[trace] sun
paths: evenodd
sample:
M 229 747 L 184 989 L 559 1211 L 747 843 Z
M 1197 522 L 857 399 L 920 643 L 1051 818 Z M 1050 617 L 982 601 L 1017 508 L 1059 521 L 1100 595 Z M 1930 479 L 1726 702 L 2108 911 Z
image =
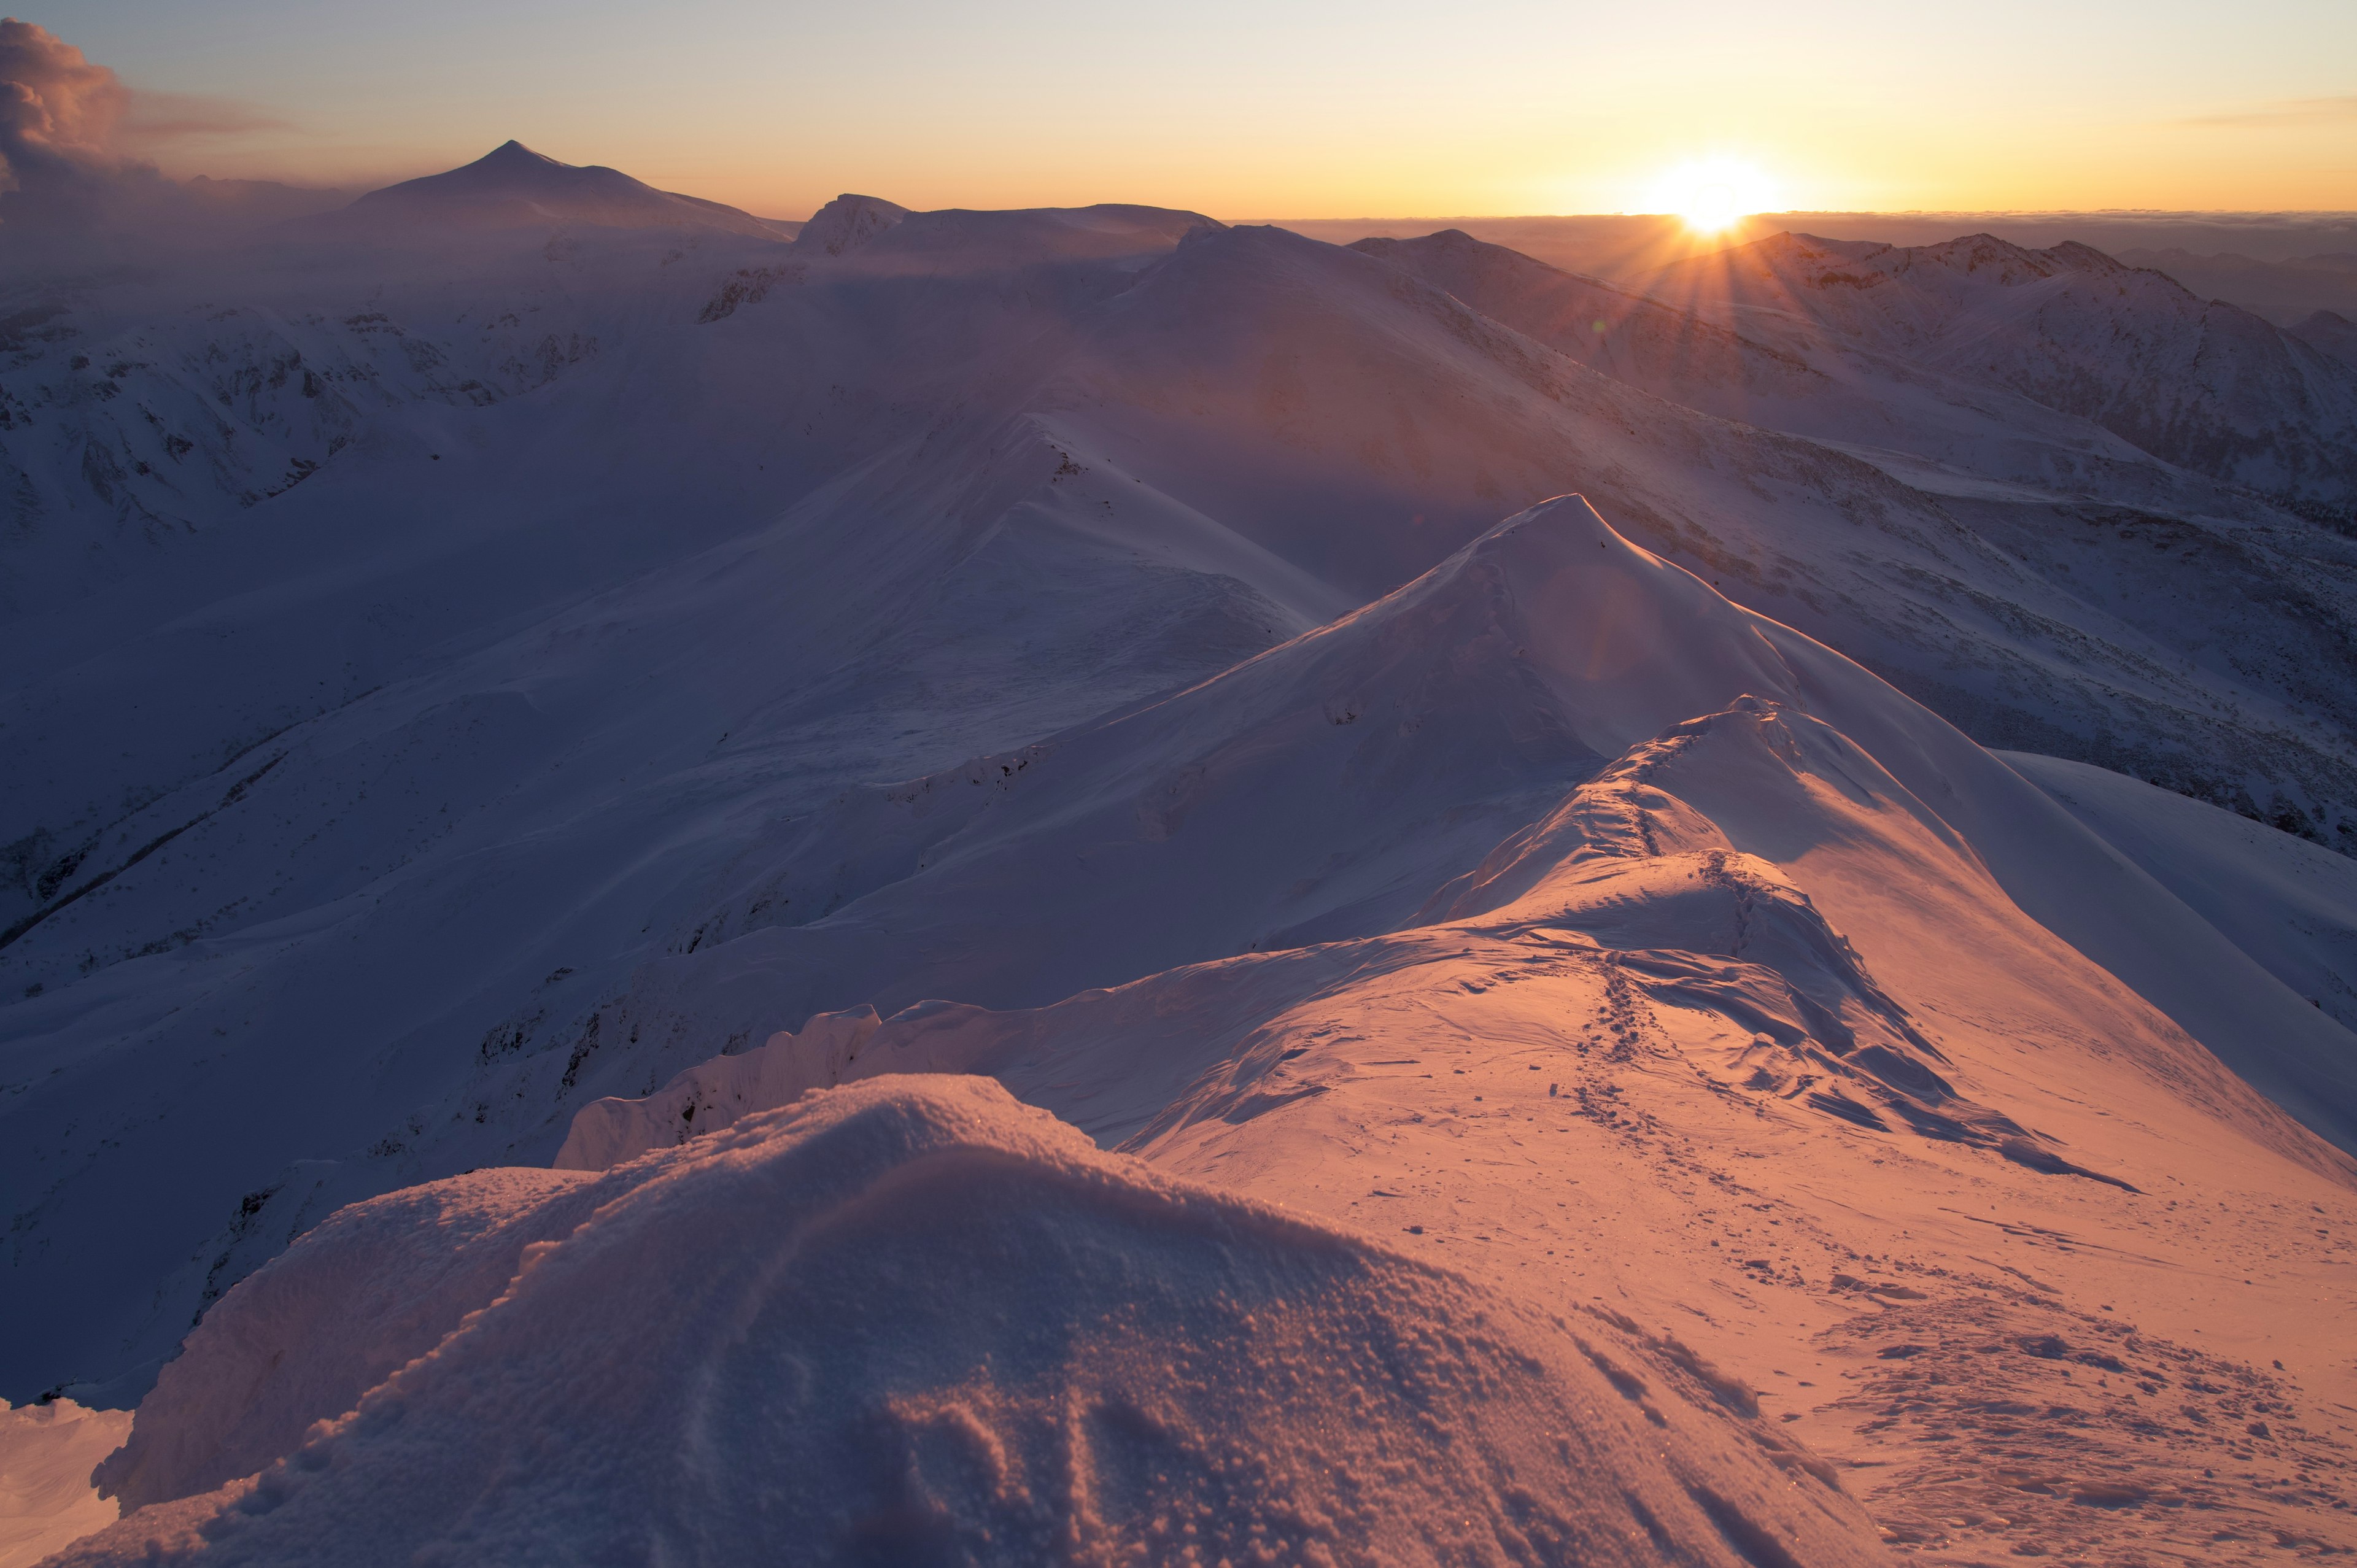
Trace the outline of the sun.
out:
M 1756 166 L 1733 158 L 1715 157 L 1682 163 L 1663 175 L 1652 188 L 1652 209 L 1678 215 L 1697 234 L 1718 233 L 1750 213 L 1775 209 L 1777 193 L 1774 182 Z

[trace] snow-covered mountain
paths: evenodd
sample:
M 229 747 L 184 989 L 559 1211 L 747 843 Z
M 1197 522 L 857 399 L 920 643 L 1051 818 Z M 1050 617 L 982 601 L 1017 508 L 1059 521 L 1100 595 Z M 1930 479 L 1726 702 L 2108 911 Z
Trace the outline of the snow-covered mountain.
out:
M 2255 490 L 2343 526 L 2357 511 L 2357 371 L 2248 311 L 2198 296 L 2161 272 L 2131 267 L 2075 242 L 2036 252 L 1982 234 L 1932 246 L 1903 247 L 1786 233 L 1671 267 L 1649 281 L 1648 292 L 1780 344 L 1827 336 L 2010 391 L 2091 421 L 2159 457 Z
M 2290 256 L 2271 262 L 2231 252 L 2203 255 L 2175 246 L 2154 249 L 2123 249 L 2113 252 L 2122 262 L 2163 272 L 2203 297 L 2225 300 L 2287 328 L 2317 313 L 2357 311 L 2357 254 L 2347 252 Z
M 959 1355 L 989 1356 L 1012 1380 L 982 1391 L 947 1361 L 898 1381 L 889 1355 L 845 1370 L 812 1407 L 952 1446 L 845 1458 L 813 1529 L 1024 1541 L 1008 1487 L 1108 1543 L 1154 1511 L 1047 1480 L 1061 1415 L 1089 1432 L 1093 1477 L 1176 1476 L 1171 1518 L 1228 1496 L 1188 1478 L 1283 1463 L 1366 1476 L 1318 1386 L 1292 1426 L 1222 1381 L 1154 1404 L 1142 1372 L 1242 1335 L 1230 1308 L 1186 1294 L 1202 1220 L 1238 1279 L 1275 1280 L 1307 1247 L 1341 1272 L 1284 1276 L 1330 1313 L 1403 1344 L 1465 1338 L 1462 1282 L 1512 1318 L 1493 1330 L 1539 1380 L 1490 1451 L 1531 1466 L 1547 1422 L 1674 1433 L 1704 1460 L 1605 1464 L 1657 1559 L 1836 1562 L 1873 1550 L 1856 1502 L 1900 1543 L 2190 1551 L 2221 1508 L 2255 1530 L 2336 1530 L 2297 1487 L 2340 1485 L 2333 1316 L 2311 1310 L 2352 1208 L 2357 897 L 2331 852 L 2357 832 L 2357 671 L 2351 667 L 2352 547 L 2340 533 L 1946 352 L 1964 306 L 1919 339 L 1888 325 L 1635 295 L 1453 235 L 1343 246 L 1127 206 L 914 213 L 873 197 L 838 198 L 791 239 L 488 198 L 499 221 L 291 231 L 137 277 L 27 276 L 10 285 L 0 458 L 18 499 L 0 540 L 0 1185 L 10 1199 L 4 1394 L 122 1403 L 156 1389 L 110 1476 L 150 1507 L 87 1553 L 317 1557 L 338 1520 L 385 1516 L 407 1562 L 473 1503 L 469 1455 L 533 1442 L 477 1371 L 576 1317 L 613 1268 L 679 1283 L 659 1249 L 735 1233 L 765 1185 L 856 1145 L 838 1199 L 805 1195 L 813 1238 L 873 1228 L 875 1248 L 821 1272 L 841 1300 L 924 1272 L 953 1187 L 907 1165 L 921 1144 L 1004 1173 L 1007 1243 L 928 1299 L 1073 1314 L 1071 1355 L 993 1337 L 981 1312 Z M 646 1348 L 649 1442 L 713 1453 L 758 1431 L 691 1397 L 720 1299 L 651 1292 L 610 1321 Z M 1451 1509 L 1494 1541 L 1544 1518 L 1618 1521 L 1603 1497 L 1470 1474 L 1394 1514 L 1318 1503 L 1346 1544 Z M 2073 1415 L 2072 1456 L 2022 1468 L 2007 1413 L 2034 1388 Z M 580 1505 L 570 1459 L 486 1512 L 482 1530 L 536 1530 Z M 1165 1281 L 1159 1316 L 1114 1337 L 1087 1328 L 1113 1271 Z M 1079 1150 L 995 1091 L 900 1076 L 977 1072 L 1144 1165 Z M 1462 1392 L 1491 1351 L 1415 1361 L 1414 1378 Z M 614 1504 L 657 1536 L 704 1515 L 651 1495 Z M 250 1379 L 257 1344 L 292 1348 L 266 1401 L 219 1391 Z M 831 1300 L 763 1320 L 791 1361 Z M 970 1484 L 957 1444 L 996 1445 L 1005 1484 Z M 921 1471 L 940 1507 L 861 1489 Z M 1262 1367 L 1342 1342 L 1254 1340 Z M 430 1410 L 412 1445 L 371 1411 Z M 1417 1476 L 1442 1462 L 1412 1444 L 1380 1461 Z M 2286 1489 L 2228 1495 L 2222 1466 Z
M 724 204 L 656 189 L 611 167 L 567 165 L 511 140 L 472 164 L 368 192 L 339 211 L 298 220 L 298 227 L 315 233 L 328 230 L 393 237 L 425 228 L 545 228 L 553 224 L 576 224 L 612 228 L 705 231 L 755 237 L 790 237 L 793 226 L 770 223 Z
M 1369 242 L 1356 247 L 1412 271 L 1485 314 L 1630 384 L 1733 421 L 1805 437 L 1819 449 L 1858 459 L 1900 485 L 1899 495 L 1819 477 L 1813 488 L 1840 496 L 1845 518 L 1878 517 L 1882 539 L 1831 528 L 1779 563 L 1814 580 L 1781 596 L 1727 577 L 1725 511 L 1669 529 L 1650 525 L 1652 498 L 1607 493 L 1638 535 L 1751 603 L 1856 656 L 1982 739 L 2093 760 L 2337 844 L 2343 840 L 2295 795 L 2190 764 L 2189 749 L 2219 757 L 2306 749 L 2321 732 L 2303 722 L 2220 751 L 2183 743 L 2233 709 L 2255 717 L 2255 707 L 2147 680 L 2172 660 L 2185 674 L 2223 662 L 2244 680 L 2338 708 L 2343 676 L 2312 683 L 2294 670 L 2331 668 L 2349 569 L 2344 538 L 2165 464 L 2094 424 L 1913 360 L 1862 350 L 1844 335 L 1788 330 L 1765 315 L 1769 340 L 1748 339 L 1660 304 L 1452 233 L 1414 242 Z M 2102 664 L 2102 717 L 2057 689 L 2054 673 Z M 1863 591 L 1827 580 L 1831 562 L 1874 559 L 1879 582 Z M 1734 546 L 1749 561 L 1774 558 L 1792 524 Z M 1893 522 L 1911 516 L 1917 547 L 1893 548 Z M 2267 649 L 2287 641 L 2302 650 L 2267 673 Z M 2114 642 L 2117 617 L 2154 643 Z M 1947 541 L 1971 537 L 1974 561 L 1959 562 Z M 2285 758 L 2286 774 L 2307 774 L 2319 758 Z M 1880 607 L 1909 599 L 1910 614 L 1892 618 Z M 2244 618 L 2256 612 L 2275 623 L 2261 632 Z

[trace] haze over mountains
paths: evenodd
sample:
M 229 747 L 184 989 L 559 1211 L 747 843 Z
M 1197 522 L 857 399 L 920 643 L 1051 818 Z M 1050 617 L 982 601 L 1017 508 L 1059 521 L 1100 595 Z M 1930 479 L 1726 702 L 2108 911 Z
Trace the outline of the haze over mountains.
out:
M 835 1559 L 1037 1562 L 1041 1552 L 1450 1562 L 2243 1561 L 2357 1545 L 2349 1523 L 2357 1025 L 2357 366 L 2328 345 L 2078 243 L 1873 243 L 1782 233 L 1639 276 L 1587 277 L 1458 231 L 1343 243 L 1146 206 L 929 213 L 856 195 L 785 225 L 506 145 L 478 162 L 136 270 L 25 269 L 0 287 L 0 1187 L 10 1201 L 0 1395 L 140 1409 L 99 1482 L 131 1512 L 61 1561 L 563 1560 L 595 1544 L 724 1563 L 786 1527 Z

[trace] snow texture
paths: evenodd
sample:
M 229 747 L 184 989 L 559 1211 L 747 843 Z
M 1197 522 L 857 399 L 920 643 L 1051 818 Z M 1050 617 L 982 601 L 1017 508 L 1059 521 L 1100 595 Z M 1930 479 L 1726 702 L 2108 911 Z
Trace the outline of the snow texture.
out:
M 529 1244 L 511 1282 L 451 1275 L 418 1289 L 468 1311 L 457 1328 L 250 1480 L 139 1512 L 56 1563 L 743 1562 L 790 1547 L 806 1560 L 884 1563 L 1231 1562 L 1870 1563 L 1883 1555 L 1869 1524 L 1815 1463 L 1695 1366 L 1589 1315 L 1541 1318 L 1390 1251 L 1113 1156 L 980 1079 L 879 1079 L 813 1098 L 618 1171 L 585 1223 L 525 1214 L 507 1175 L 446 1184 L 454 1206 L 494 1208 L 554 1238 Z M 396 1197 L 345 1212 L 336 1240 L 299 1242 L 206 1323 L 180 1363 L 221 1388 L 261 1380 L 276 1424 L 336 1409 L 311 1376 L 270 1364 L 246 1304 L 266 1295 L 336 1299 L 344 1338 L 369 1336 L 384 1279 L 411 1261 L 417 1216 Z M 214 1438 L 188 1405 L 173 1434 L 183 1452 Z
M 121 1444 L 132 1424 L 130 1412 L 85 1409 L 70 1399 L 15 1409 L 0 1402 L 0 1568 L 26 1568 L 116 1520 L 118 1506 L 97 1496 L 88 1479 L 92 1466 Z

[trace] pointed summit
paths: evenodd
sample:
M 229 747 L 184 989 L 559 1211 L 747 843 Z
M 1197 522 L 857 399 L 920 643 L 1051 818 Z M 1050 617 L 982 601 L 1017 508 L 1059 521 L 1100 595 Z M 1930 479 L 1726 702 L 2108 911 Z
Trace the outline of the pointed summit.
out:
M 352 220 L 385 220 L 474 230 L 523 228 L 565 223 L 630 229 L 668 228 L 718 231 L 767 238 L 785 238 L 784 230 L 729 206 L 657 189 L 611 167 L 568 165 L 511 139 L 471 164 L 364 194 L 345 213 Z
M 497 165 L 524 166 L 540 166 L 557 168 L 567 166 L 556 160 L 528 147 L 520 141 L 511 138 L 469 166 L 476 167 Z

